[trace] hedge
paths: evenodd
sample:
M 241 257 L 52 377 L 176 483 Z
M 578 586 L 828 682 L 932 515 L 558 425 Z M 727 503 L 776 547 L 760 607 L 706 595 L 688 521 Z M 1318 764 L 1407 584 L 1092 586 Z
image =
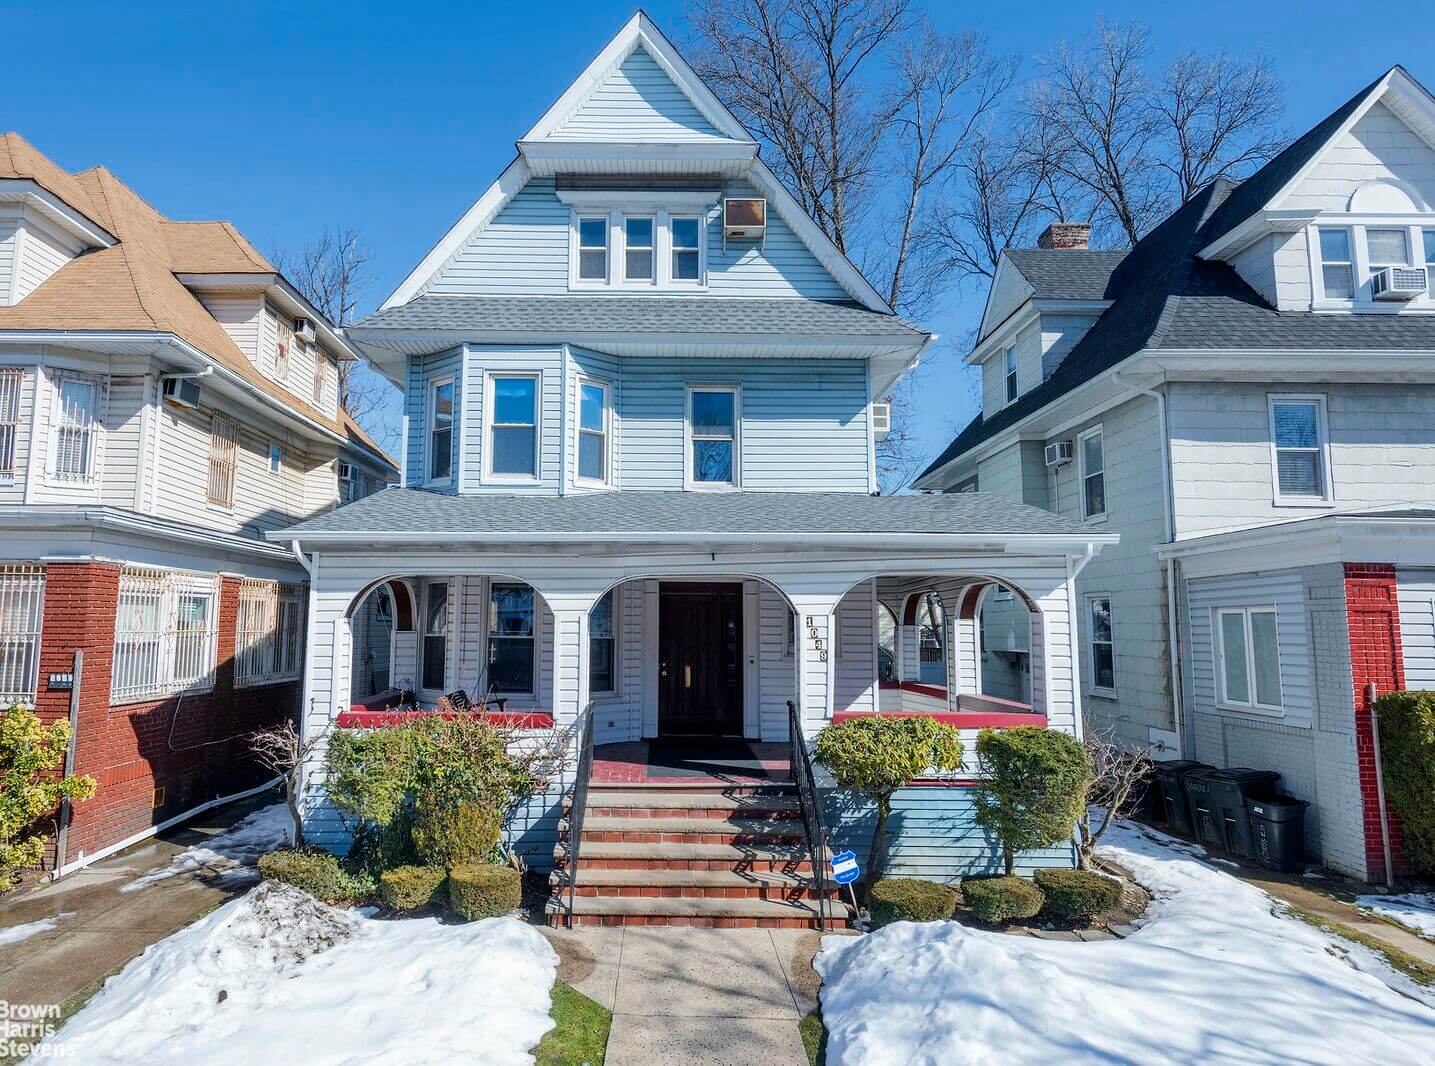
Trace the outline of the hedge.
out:
M 1408 691 L 1387 694 L 1376 701 L 1375 708 L 1379 718 L 1382 764 L 1386 797 L 1401 819 L 1405 854 L 1411 862 L 1425 871 L 1435 871 L 1435 759 L 1435 691 Z
M 1045 895 L 1044 913 L 1064 919 L 1086 919 L 1111 910 L 1119 904 L 1123 887 L 1116 879 L 1089 871 L 1074 869 L 1041 869 L 1035 872 L 1035 882 Z
M 383 872 L 379 878 L 379 896 L 386 904 L 395 910 L 405 912 L 417 910 L 442 901 L 448 873 L 441 867 L 417 866 L 402 866 Z
M 976 917 L 994 924 L 1033 917 L 1040 911 L 1044 901 L 1043 891 L 1030 881 L 1013 876 L 970 878 L 963 881 L 961 887 L 965 905 Z
M 319 849 L 280 849 L 261 856 L 258 862 L 259 874 L 265 879 L 290 884 L 327 903 L 346 906 L 362 902 L 374 896 L 375 886 L 371 879 L 345 871 L 335 855 Z
M 952 916 L 957 900 L 957 892 L 953 887 L 935 882 L 911 878 L 889 878 L 878 881 L 871 890 L 869 903 L 872 920 L 879 927 L 899 921 L 928 922 L 947 919 Z
M 482 803 L 466 803 L 451 805 L 423 802 L 418 807 L 412 830 L 413 845 L 422 864 L 448 868 L 483 863 L 492 857 L 502 832 L 503 816 L 501 809 Z
M 514 868 L 493 864 L 472 864 L 454 868 L 449 873 L 449 898 L 454 910 L 467 919 L 474 920 L 502 916 L 518 909 L 522 900 L 522 884 L 520 874 Z

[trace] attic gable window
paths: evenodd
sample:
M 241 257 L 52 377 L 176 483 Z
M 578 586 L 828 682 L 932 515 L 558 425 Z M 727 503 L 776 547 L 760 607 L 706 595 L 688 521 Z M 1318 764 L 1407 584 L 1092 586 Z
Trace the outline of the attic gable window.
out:
M 583 217 L 578 220 L 578 266 L 577 275 L 580 281 L 603 282 L 608 281 L 608 216 Z
M 719 193 L 682 190 L 618 190 L 560 189 L 557 197 L 571 209 L 569 287 L 578 290 L 687 291 L 705 289 L 709 218 Z
M 1004 355 L 1005 363 L 1004 367 L 1005 379 L 1005 402 L 1009 404 L 1014 402 L 1018 397 L 1017 353 L 1014 348 L 1007 348 Z
M 630 282 L 653 282 L 655 269 L 654 241 L 655 231 L 653 218 L 626 216 L 624 222 L 625 262 L 624 279 Z

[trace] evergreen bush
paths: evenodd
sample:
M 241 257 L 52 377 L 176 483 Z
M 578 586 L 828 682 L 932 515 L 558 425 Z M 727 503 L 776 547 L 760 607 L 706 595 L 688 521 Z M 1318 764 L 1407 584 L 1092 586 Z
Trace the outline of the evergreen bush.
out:
M 1382 765 L 1386 795 L 1390 805 L 1400 816 L 1405 854 L 1409 860 L 1424 871 L 1435 872 L 1435 691 L 1406 691 L 1387 694 L 1376 701 L 1375 706 L 1379 721 Z
M 394 910 L 405 912 L 413 911 L 444 901 L 447 872 L 442 867 L 422 866 L 401 866 L 379 874 L 378 885 L 380 898 Z
M 449 899 L 454 910 L 470 921 L 506 915 L 519 908 L 522 901 L 522 883 L 520 874 L 513 867 L 484 863 L 456 867 L 449 872 Z
M 1119 904 L 1122 893 L 1121 883 L 1114 878 L 1089 871 L 1077 869 L 1041 869 L 1035 872 L 1035 882 L 1045 896 L 1043 912 L 1062 919 L 1087 919 L 1111 910 Z
M 1077 820 L 1083 815 L 1086 792 L 1092 779 L 1092 763 L 1079 742 L 1065 732 L 1041 727 L 1023 726 L 1000 729 L 982 729 L 978 735 L 977 750 L 985 787 L 975 792 L 976 820 L 1002 843 L 1006 875 L 1012 875 L 1017 852 L 1072 841 Z
M 957 900 L 957 891 L 951 886 L 921 879 L 907 878 L 888 878 L 878 881 L 872 888 L 869 901 L 870 912 L 874 924 L 879 927 L 899 921 L 928 922 L 948 919 L 952 916 Z
M 265 879 L 293 885 L 324 902 L 340 906 L 348 906 L 364 902 L 373 897 L 376 888 L 372 879 L 347 872 L 333 854 L 317 848 L 295 849 L 278 849 L 260 857 L 258 864 L 259 874 Z
M 979 919 L 995 924 L 1033 917 L 1041 910 L 1044 899 L 1042 890 L 1030 881 L 1015 876 L 964 879 L 961 888 L 965 906 Z

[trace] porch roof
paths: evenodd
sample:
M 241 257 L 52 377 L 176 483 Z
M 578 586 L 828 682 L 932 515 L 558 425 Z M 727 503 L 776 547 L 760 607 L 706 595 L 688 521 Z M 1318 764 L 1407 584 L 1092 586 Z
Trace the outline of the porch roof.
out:
M 990 493 L 875 496 L 853 493 L 621 491 L 558 496 L 492 494 L 459 496 L 409 488 L 391 488 L 267 536 L 278 541 L 361 541 L 366 543 L 505 539 L 583 541 L 654 539 L 749 539 L 770 537 L 799 541 L 816 536 L 878 538 L 912 535 L 936 538 L 982 537 L 999 544 L 1010 537 L 1093 544 L 1114 543 L 1117 538 L 1043 510 Z

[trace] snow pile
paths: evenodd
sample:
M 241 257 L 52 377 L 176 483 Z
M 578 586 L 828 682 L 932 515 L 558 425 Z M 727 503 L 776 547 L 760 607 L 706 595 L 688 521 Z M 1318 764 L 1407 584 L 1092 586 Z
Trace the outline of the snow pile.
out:
M 1356 898 L 1356 906 L 1397 922 L 1425 937 L 1435 939 L 1435 893 L 1406 893 L 1385 895 L 1363 895 Z
M 43 932 L 56 928 L 59 922 L 66 918 L 72 917 L 75 912 L 67 912 L 55 916 L 15 926 L 0 929 L 0 947 L 20 942 Z
M 259 879 L 254 866 L 260 856 L 289 843 L 292 835 L 292 819 L 286 804 L 276 804 L 254 812 L 227 830 L 173 857 L 169 865 L 149 870 L 121 888 L 122 892 L 137 891 L 157 882 L 188 874 L 203 874 L 209 882 L 227 886 L 240 885 Z
M 63 1049 L 64 1061 L 152 1066 L 250 1066 L 275 1059 L 318 1066 L 532 1063 L 528 1051 L 550 1027 L 550 993 L 559 959 L 538 930 L 508 918 L 448 926 L 433 918 L 380 921 L 325 905 L 290 887 L 266 884 L 149 949 L 108 982 L 97 996 L 36 1053 L 36 1062 Z
M 1069 944 L 970 929 L 957 923 L 896 924 L 861 938 L 827 937 L 815 965 L 826 980 L 821 997 L 831 1066 L 984 1063 L 1209 1062 L 1278 1063 L 1428 1063 L 1435 1043 L 1435 1011 L 1355 967 L 1344 946 L 1302 922 L 1280 916 L 1270 896 L 1188 856 L 1190 849 L 1166 847 L 1128 826 L 1116 826 L 1108 835 L 1110 857 L 1130 870 L 1156 896 L 1138 931 L 1124 940 Z

